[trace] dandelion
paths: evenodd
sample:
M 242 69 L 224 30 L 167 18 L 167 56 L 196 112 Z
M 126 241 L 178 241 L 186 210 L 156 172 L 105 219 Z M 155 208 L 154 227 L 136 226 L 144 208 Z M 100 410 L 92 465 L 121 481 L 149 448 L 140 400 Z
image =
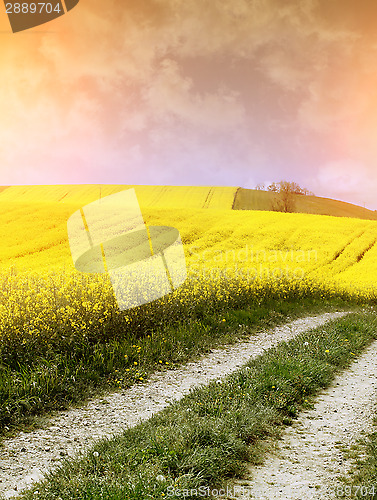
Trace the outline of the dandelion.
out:
M 161 482 L 165 481 L 166 480 L 164 476 L 160 474 L 161 475 L 157 475 L 156 477 L 156 481 Z
M 99 455 L 99 453 L 95 451 L 93 452 L 93 456 L 97 458 Z
M 227 319 L 222 319 L 222 322 L 225 322 L 226 320 Z
M 327 350 L 324 351 L 327 353 L 331 352 L 327 349 Z
M 273 388 L 275 388 L 274 384 L 272 387 Z
M 305 341 L 307 342 L 304 342 L 304 344 L 305 346 L 309 345 L 309 342 Z
M 135 367 L 138 363 L 139 362 L 134 361 L 134 362 Z

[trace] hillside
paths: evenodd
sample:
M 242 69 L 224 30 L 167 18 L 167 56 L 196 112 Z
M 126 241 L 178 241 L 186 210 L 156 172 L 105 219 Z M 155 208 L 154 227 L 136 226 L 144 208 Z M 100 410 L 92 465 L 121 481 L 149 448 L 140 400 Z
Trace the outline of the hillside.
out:
M 60 206 L 70 205 L 78 208 L 99 198 L 130 188 L 135 188 L 141 208 L 188 209 L 216 209 L 257 210 L 270 211 L 275 193 L 265 191 L 232 187 L 210 186 L 164 186 L 130 185 L 43 185 L 39 186 L 0 186 L 0 202 L 31 202 L 56 203 Z M 355 218 L 371 220 L 377 220 L 377 213 L 359 206 L 348 203 L 327 198 L 312 196 L 295 195 L 297 213 L 301 213 Z
M 188 269 L 210 271 L 214 268 L 248 270 L 263 275 L 275 269 L 289 275 L 294 273 L 300 276 L 304 273 L 309 277 L 318 277 L 321 281 L 339 279 L 344 283 L 375 286 L 377 271 L 376 221 L 308 214 L 287 214 L 266 211 L 203 209 L 143 207 L 143 217 L 147 225 L 167 225 L 179 229 L 184 247 Z M 26 270 L 38 272 L 64 268 L 68 271 L 74 271 L 67 234 L 67 219 L 77 208 L 73 204 L 54 202 L 18 202 L 0 201 L 1 218 L 0 231 L 0 269 L 4 270 L 13 264 L 19 271 Z
M 264 274 L 277 267 L 282 271 L 324 280 L 340 279 L 344 283 L 356 283 L 360 286 L 375 286 L 377 270 L 376 220 L 360 220 L 370 218 L 374 213 L 353 205 L 322 198 L 298 196 L 298 206 L 303 211 L 314 210 L 338 216 L 302 213 L 289 214 L 267 211 L 267 204 L 273 193 L 250 190 L 238 190 L 234 206 L 235 210 L 231 209 L 237 188 L 205 187 L 135 186 L 146 225 L 167 225 L 177 228 L 181 235 L 189 269 L 233 268 L 238 267 Z M 39 271 L 57 269 L 74 270 L 67 236 L 67 219 L 80 207 L 98 198 L 100 194 L 104 196 L 131 187 L 115 185 L 111 186 L 16 186 L 0 190 L 0 267 L 3 271 L 13 264 L 20 270 Z
M 237 187 L 185 186 L 160 186 L 138 185 L 60 185 L 20 186 L 0 187 L 0 202 L 44 202 L 63 204 L 70 204 L 79 207 L 105 196 L 130 188 L 134 188 L 141 207 L 171 208 L 226 209 L 231 209 L 234 202 Z
M 377 220 L 377 212 L 366 209 L 356 205 L 328 198 L 314 196 L 294 195 L 296 203 L 296 212 L 301 213 L 336 216 L 337 217 L 348 217 L 371 220 Z M 234 210 L 271 210 L 271 204 L 276 194 L 272 192 L 258 190 L 239 188 L 236 194 L 233 206 Z

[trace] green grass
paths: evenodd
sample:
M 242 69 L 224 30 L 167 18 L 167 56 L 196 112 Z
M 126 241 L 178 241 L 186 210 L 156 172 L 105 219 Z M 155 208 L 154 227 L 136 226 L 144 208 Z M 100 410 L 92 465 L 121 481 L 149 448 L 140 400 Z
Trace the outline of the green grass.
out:
M 313 398 L 320 389 L 328 386 L 338 372 L 345 369 L 377 336 L 377 318 L 372 309 L 353 314 L 302 334 L 265 352 L 222 380 L 194 389 L 185 397 L 136 427 L 127 430 L 117 438 L 98 442 L 86 455 L 76 459 L 69 459 L 43 483 L 37 485 L 19 497 L 24 500 L 35 499 L 36 489 L 40 499 L 79 499 L 137 500 L 171 498 L 175 500 L 182 497 L 182 491 L 201 487 L 208 488 L 223 487 L 234 479 L 243 477 L 248 464 L 262 464 L 265 450 L 263 443 L 268 438 L 277 439 L 302 409 L 311 406 Z M 181 496 L 170 494 L 175 489 L 180 489 Z
M 377 220 L 377 212 L 352 204 L 332 199 L 314 196 L 294 195 L 296 205 L 295 212 L 302 213 L 356 218 L 373 220 Z M 276 193 L 259 190 L 239 188 L 236 193 L 233 208 L 237 210 L 271 210 L 272 202 L 276 195 Z

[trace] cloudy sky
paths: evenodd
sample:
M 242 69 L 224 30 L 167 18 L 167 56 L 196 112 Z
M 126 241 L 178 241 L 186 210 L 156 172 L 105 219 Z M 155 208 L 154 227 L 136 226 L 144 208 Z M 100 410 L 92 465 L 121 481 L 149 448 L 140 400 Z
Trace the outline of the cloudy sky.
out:
M 318 194 L 377 208 L 377 0 L 199 0 L 82 0 L 70 12 L 40 27 L 12 34 L 4 6 L 0 11 L 0 185 L 101 183 L 185 185 L 224 185 L 251 188 L 262 182 L 292 180 Z

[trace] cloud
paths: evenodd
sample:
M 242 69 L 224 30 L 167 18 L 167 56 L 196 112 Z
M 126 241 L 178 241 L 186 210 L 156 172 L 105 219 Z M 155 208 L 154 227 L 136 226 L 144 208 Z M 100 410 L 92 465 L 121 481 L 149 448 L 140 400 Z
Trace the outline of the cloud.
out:
M 361 205 L 365 204 L 374 209 L 376 208 L 377 176 L 377 172 L 372 172 L 364 165 L 357 161 L 349 159 L 342 159 L 326 163 L 319 168 L 315 181 L 316 191 L 318 195 L 338 198 L 345 201 L 349 201 Z
M 152 120 L 169 123 L 173 120 L 180 120 L 188 125 L 197 127 L 200 132 L 207 131 L 212 132 L 220 130 L 230 130 L 243 124 L 245 113 L 238 93 L 221 87 L 211 93 L 201 94 L 192 91 L 192 79 L 183 76 L 177 63 L 170 59 L 164 59 L 157 70 L 155 75 L 145 92 L 146 110 L 150 115 Z
M 305 174 L 314 184 L 305 186 L 315 191 L 340 186 L 339 196 L 361 196 L 370 184 L 355 177 L 354 171 L 364 172 L 363 179 L 373 179 L 377 155 L 375 132 L 377 125 L 377 69 L 375 65 L 377 38 L 372 29 L 362 30 L 369 16 L 353 13 L 361 9 L 349 0 L 231 0 L 130 0 L 125 3 L 117 0 L 92 0 L 81 3 L 68 14 L 50 23 L 51 33 L 43 33 L 43 29 L 18 36 L 9 35 L 0 52 L 1 94 L 0 160 L 4 183 L 61 182 L 150 182 L 239 185 L 261 182 L 264 178 L 297 180 Z M 202 65 L 213 65 L 219 77 L 205 78 L 198 68 L 190 71 L 185 63 L 188 58 L 200 60 Z

